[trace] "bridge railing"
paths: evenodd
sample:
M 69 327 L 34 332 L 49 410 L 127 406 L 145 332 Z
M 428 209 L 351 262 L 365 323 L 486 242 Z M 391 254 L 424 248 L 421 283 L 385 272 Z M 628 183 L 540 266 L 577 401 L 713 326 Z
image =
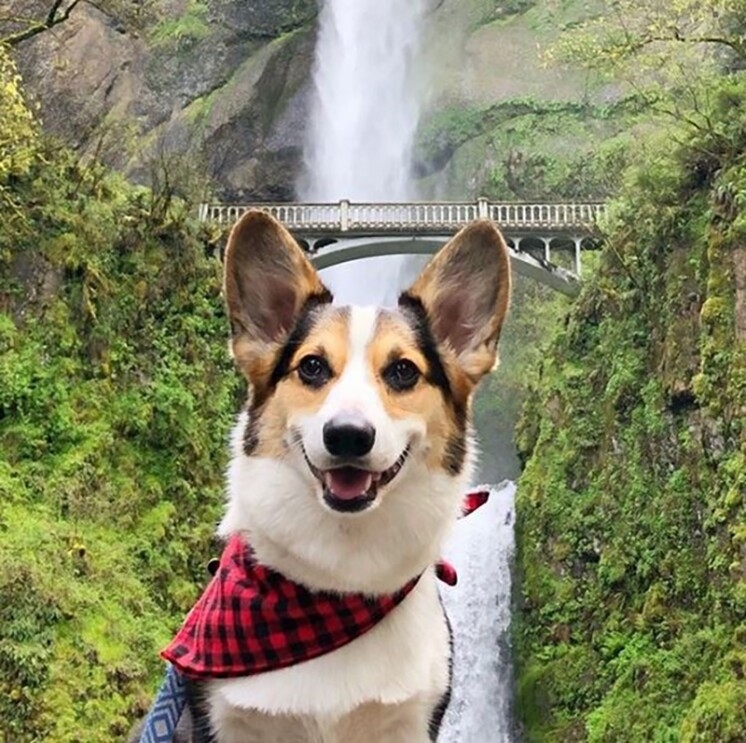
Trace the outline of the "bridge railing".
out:
M 408 232 L 420 234 L 454 232 L 474 220 L 484 218 L 494 220 L 503 230 L 528 231 L 543 229 L 566 231 L 588 231 L 605 213 L 605 204 L 596 202 L 578 203 L 528 203 L 490 202 L 484 198 L 473 202 L 352 203 L 348 201 L 321 204 L 281 203 L 263 203 L 236 205 L 212 203 L 200 205 L 199 217 L 203 221 L 229 226 L 249 209 L 259 209 L 268 212 L 292 231 L 305 234 L 336 233 L 395 233 Z

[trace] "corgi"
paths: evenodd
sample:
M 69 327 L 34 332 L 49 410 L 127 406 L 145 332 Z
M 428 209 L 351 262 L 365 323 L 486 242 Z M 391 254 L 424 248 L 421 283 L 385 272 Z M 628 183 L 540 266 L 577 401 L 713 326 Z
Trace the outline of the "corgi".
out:
M 249 382 L 250 397 L 233 430 L 227 480 L 227 509 L 218 529 L 221 537 L 239 547 L 229 557 L 224 554 L 219 571 L 233 588 L 245 579 L 230 572 L 245 558 L 261 574 L 256 585 L 272 585 L 271 618 L 247 630 L 240 612 L 214 623 L 209 663 L 188 681 L 191 741 L 199 743 L 424 743 L 436 740 L 450 694 L 451 632 L 439 598 L 435 568 L 444 542 L 457 519 L 476 455 L 470 427 L 470 402 L 478 381 L 496 366 L 498 340 L 508 309 L 510 293 L 509 253 L 503 238 L 491 221 L 477 221 L 464 228 L 436 254 L 393 309 L 338 305 L 293 236 L 268 213 L 251 209 L 233 227 L 225 252 L 224 285 L 233 360 Z M 328 625 L 289 627 L 287 600 L 294 606 L 335 605 Z M 350 615 L 348 596 L 371 623 L 338 646 L 330 641 Z M 269 637 L 266 647 L 250 651 L 256 672 L 231 665 L 238 642 L 251 644 L 260 635 Z M 206 632 L 201 611 L 190 614 L 193 631 Z M 301 662 L 278 661 L 284 653 L 300 653 Z M 188 649 L 164 656 L 179 665 Z M 237 603 L 218 588 L 229 612 Z M 304 658 L 303 641 L 312 648 Z

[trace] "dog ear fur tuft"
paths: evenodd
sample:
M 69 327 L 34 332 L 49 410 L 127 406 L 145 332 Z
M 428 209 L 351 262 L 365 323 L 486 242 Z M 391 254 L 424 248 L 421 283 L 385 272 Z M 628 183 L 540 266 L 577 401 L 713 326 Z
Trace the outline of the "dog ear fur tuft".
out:
M 416 299 L 424 308 L 435 340 L 454 354 L 461 368 L 474 382 L 493 369 L 497 360 L 497 344 L 509 305 L 511 279 L 508 248 L 501 234 L 491 221 L 481 220 L 464 228 L 436 254 L 414 283 L 402 296 L 400 302 L 403 306 L 410 299 Z
M 282 344 L 295 325 L 296 318 L 310 299 L 323 303 L 332 301 L 332 296 L 293 237 L 278 221 L 263 211 L 249 210 L 234 226 L 229 237 L 225 255 L 224 288 L 231 331 L 231 351 L 237 363 L 250 379 L 252 367 Z

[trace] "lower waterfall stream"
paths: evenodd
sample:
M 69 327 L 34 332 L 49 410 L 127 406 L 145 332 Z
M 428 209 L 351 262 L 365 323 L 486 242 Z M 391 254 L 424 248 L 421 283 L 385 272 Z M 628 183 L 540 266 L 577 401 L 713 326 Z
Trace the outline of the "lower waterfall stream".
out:
M 516 740 L 511 721 L 512 675 L 510 648 L 511 570 L 514 546 L 513 515 L 515 484 L 505 481 L 492 490 L 490 500 L 477 511 L 459 522 L 443 554 L 458 570 L 458 584 L 454 587 L 442 586 L 441 595 L 451 623 L 454 636 L 453 693 L 438 743 L 512 743 Z

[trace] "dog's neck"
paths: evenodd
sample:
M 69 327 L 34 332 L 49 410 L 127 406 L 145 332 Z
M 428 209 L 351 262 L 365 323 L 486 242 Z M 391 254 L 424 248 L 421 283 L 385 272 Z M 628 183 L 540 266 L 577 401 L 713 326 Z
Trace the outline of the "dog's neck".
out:
M 237 533 L 245 534 L 259 562 L 314 591 L 362 592 L 374 595 L 392 593 L 437 562 L 444 542 L 459 514 L 462 493 L 468 479 L 430 472 L 423 466 L 412 466 L 375 510 L 355 516 L 333 514 L 324 508 L 313 491 L 314 484 L 287 463 L 235 453 L 228 472 L 229 505 L 218 532 L 224 537 Z

